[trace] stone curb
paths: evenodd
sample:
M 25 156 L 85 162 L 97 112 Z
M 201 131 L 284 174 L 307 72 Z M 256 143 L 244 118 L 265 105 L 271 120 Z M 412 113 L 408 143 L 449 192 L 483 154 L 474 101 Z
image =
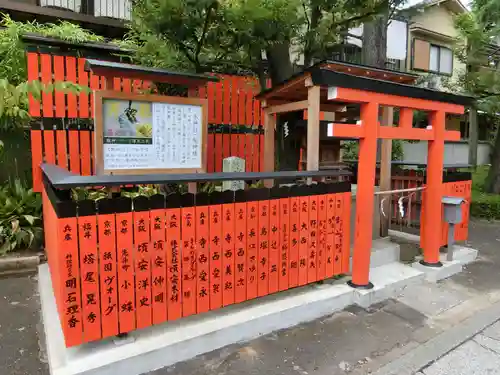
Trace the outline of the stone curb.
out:
M 44 257 L 43 253 L 37 255 L 21 256 L 8 256 L 0 258 L 0 277 L 15 277 L 20 275 L 24 275 L 30 273 L 36 273 L 38 265 L 44 261 Z

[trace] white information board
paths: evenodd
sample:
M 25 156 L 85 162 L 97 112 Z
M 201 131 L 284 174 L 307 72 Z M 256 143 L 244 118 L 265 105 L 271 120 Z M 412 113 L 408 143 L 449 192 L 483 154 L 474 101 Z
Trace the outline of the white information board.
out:
M 96 155 L 100 149 L 102 157 L 96 158 L 97 172 L 118 174 L 123 173 L 137 173 L 144 170 L 148 173 L 165 171 L 192 172 L 204 171 L 206 132 L 207 127 L 204 102 L 200 99 L 158 96 L 143 96 L 112 92 L 112 97 L 107 96 L 101 98 L 101 122 L 100 127 L 96 116 Z

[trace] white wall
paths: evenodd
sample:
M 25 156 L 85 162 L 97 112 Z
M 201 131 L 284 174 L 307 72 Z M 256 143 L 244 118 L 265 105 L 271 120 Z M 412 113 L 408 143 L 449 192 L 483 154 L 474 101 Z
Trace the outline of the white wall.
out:
M 465 142 L 445 143 L 445 151 L 444 164 L 468 164 L 469 145 Z M 421 163 L 423 164 L 427 163 L 427 141 L 421 141 L 416 143 L 403 142 L 404 161 L 409 162 Z M 491 145 L 487 143 L 479 143 L 478 148 L 477 161 L 479 165 L 490 164 L 490 157 L 492 149 Z

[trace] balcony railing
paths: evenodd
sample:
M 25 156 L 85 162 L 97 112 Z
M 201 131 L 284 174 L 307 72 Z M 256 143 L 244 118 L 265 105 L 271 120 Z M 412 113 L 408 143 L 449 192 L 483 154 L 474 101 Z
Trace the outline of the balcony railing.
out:
M 90 15 L 97 17 L 106 17 L 126 20 L 130 20 L 131 12 L 131 0 L 38 0 L 38 5 L 42 7 L 54 8 L 61 10 L 66 10 L 78 13 Z

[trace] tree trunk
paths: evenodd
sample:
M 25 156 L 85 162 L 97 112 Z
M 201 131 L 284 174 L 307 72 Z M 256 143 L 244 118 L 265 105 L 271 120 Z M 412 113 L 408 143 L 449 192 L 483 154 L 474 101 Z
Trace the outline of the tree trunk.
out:
M 498 126 L 494 146 L 494 148 L 492 156 L 491 165 L 486 181 L 485 186 L 485 191 L 489 193 L 500 194 L 500 126 Z
M 382 15 L 378 16 L 370 22 L 364 24 L 363 36 L 362 59 L 362 63 L 368 65 L 380 68 L 385 68 L 386 58 L 387 29 L 388 15 L 383 13 Z
M 302 114 L 301 112 L 278 115 L 275 139 L 275 149 L 277 164 L 279 170 L 297 170 L 299 159 L 299 149 L 296 125 L 298 120 Z M 269 71 L 273 87 L 289 78 L 293 75 L 293 66 L 290 57 L 290 45 L 287 41 L 283 43 L 276 45 L 266 51 L 267 59 L 269 66 Z M 285 132 L 285 123 L 288 130 L 288 132 Z

